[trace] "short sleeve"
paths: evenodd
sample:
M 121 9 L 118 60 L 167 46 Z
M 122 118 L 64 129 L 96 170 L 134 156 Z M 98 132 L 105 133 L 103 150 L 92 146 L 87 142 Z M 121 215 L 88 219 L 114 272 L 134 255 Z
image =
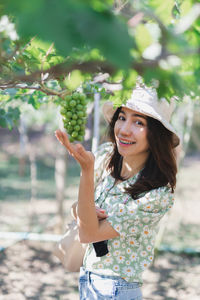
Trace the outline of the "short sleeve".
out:
M 106 170 L 106 166 L 108 158 L 109 158 L 112 151 L 113 150 L 112 143 L 105 143 L 101 145 L 100 145 L 98 149 L 94 154 L 95 158 L 94 172 L 94 176 L 95 186 L 98 184 L 102 177 L 106 176 L 107 175 Z
M 138 214 L 141 220 L 145 221 L 146 224 L 154 224 L 158 223 L 163 216 L 171 209 L 174 203 L 174 196 L 171 192 L 169 187 L 165 186 L 166 187 L 161 187 L 157 189 L 155 189 L 149 192 L 143 197 L 139 199 L 138 198 L 139 205 Z
M 136 229 L 132 230 L 134 226 L 134 221 L 136 217 L 136 209 L 135 205 L 128 204 L 123 204 L 123 202 L 117 204 L 112 206 L 112 210 L 109 214 L 107 220 L 110 224 L 120 235 L 123 238 L 127 237 L 128 235 L 132 235 L 136 234 Z
M 114 229 L 123 237 L 134 236 L 138 236 L 144 233 L 148 235 L 156 226 L 160 220 L 173 205 L 174 200 L 173 195 L 170 191 L 168 187 L 162 187 L 148 192 L 143 196 L 137 200 L 133 200 L 128 194 L 123 197 L 127 197 L 127 203 L 125 204 L 122 202 L 114 205 L 112 211 L 107 220 Z

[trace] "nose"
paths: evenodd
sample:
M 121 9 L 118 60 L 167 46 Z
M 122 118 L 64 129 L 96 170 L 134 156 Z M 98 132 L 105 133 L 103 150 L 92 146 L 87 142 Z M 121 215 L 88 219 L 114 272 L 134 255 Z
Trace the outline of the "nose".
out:
M 128 122 L 127 120 L 123 122 L 123 124 L 120 129 L 120 133 L 124 136 L 128 136 L 132 133 L 131 129 L 131 125 L 129 121 Z

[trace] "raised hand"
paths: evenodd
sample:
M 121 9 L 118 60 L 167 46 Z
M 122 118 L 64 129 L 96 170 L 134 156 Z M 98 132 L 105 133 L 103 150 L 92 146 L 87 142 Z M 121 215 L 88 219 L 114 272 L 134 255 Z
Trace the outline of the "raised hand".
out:
M 66 148 L 70 155 L 72 155 L 76 161 L 80 164 L 82 170 L 91 170 L 91 168 L 94 168 L 94 156 L 92 152 L 88 151 L 86 151 L 84 147 L 80 144 L 74 144 L 70 143 L 70 142 L 66 133 L 65 133 L 60 130 L 56 130 L 55 133 L 55 135 L 59 142 Z

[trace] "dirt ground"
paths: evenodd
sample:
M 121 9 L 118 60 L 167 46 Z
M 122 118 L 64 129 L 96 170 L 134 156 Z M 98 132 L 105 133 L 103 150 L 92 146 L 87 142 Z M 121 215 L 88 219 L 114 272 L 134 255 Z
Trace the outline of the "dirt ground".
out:
M 189 252 L 197 251 L 196 255 L 180 254 L 166 251 L 157 255 L 153 266 L 144 273 L 144 284 L 142 288 L 144 300 L 196 300 L 200 299 L 200 252 L 200 235 L 199 230 L 200 220 L 199 216 L 200 206 L 199 173 L 200 175 L 200 154 L 186 158 L 184 164 L 179 172 L 175 206 L 172 212 L 162 224 L 166 224 L 162 244 L 170 245 L 171 249 L 176 248 L 184 250 L 185 248 Z M 52 299 L 65 300 L 78 300 L 78 273 L 67 273 L 57 259 L 52 253 L 54 246 L 54 242 L 34 241 L 23 240 L 11 245 L 3 251 L 0 251 L 0 300 L 48 300 Z M 29 206 L 27 202 L 10 201 L 0 201 L 0 231 L 22 231 L 28 227 L 28 222 Z M 35 214 L 37 218 L 35 221 L 39 224 L 48 224 L 47 229 L 45 233 L 55 233 L 54 226 L 56 218 L 56 207 L 55 202 L 50 199 L 39 199 L 35 204 Z M 77 187 L 73 184 L 66 192 L 66 199 L 65 208 L 68 212 L 72 201 L 77 195 Z M 0 239 L 0 246 L 5 246 L 5 242 L 11 242 Z M 70 215 L 66 215 L 66 223 Z M 52 220 L 48 223 L 49 218 Z
M 52 299 L 67 300 L 78 300 L 78 273 L 67 273 L 53 255 L 51 251 L 53 243 L 42 243 L 36 242 L 24 241 L 16 244 L 0 254 L 0 300 L 48 300 Z M 200 299 L 200 287 L 199 283 L 200 273 L 200 257 L 194 257 L 183 255 L 177 255 L 170 253 L 166 253 L 158 256 L 154 264 L 144 275 L 143 295 L 145 300 L 195 300 Z

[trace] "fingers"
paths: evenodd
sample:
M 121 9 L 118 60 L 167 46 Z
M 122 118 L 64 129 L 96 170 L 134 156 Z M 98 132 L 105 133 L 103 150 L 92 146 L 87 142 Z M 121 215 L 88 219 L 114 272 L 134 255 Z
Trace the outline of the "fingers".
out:
M 82 156 L 83 155 L 87 152 L 86 151 L 84 147 L 80 144 L 76 144 L 75 147 L 78 154 Z
M 86 150 L 84 148 L 81 144 L 71 144 L 66 133 L 65 133 L 60 130 L 56 130 L 55 133 L 56 138 L 57 138 L 62 145 L 64 145 L 67 150 L 68 150 L 69 154 L 73 156 L 78 161 L 82 159 L 86 153 Z
M 100 219 L 104 219 L 108 217 L 108 216 L 105 211 L 105 210 L 98 207 L 96 207 L 97 218 L 98 217 Z
M 73 153 L 73 146 L 69 141 L 67 134 L 63 132 L 60 130 L 56 130 L 55 133 L 56 138 L 57 138 L 62 145 L 65 146 L 68 151 L 72 156 Z

